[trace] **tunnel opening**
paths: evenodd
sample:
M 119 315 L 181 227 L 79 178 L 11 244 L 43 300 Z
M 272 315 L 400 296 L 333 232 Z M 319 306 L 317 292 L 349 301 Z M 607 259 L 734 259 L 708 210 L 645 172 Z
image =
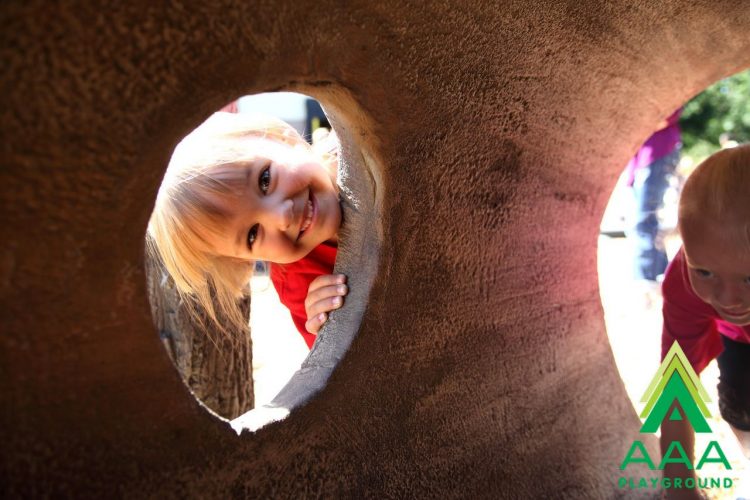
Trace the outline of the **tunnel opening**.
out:
M 307 95 L 287 91 L 244 96 L 222 108 L 182 139 L 172 156 L 159 195 L 179 200 L 179 189 L 205 189 L 179 206 L 187 216 L 169 214 L 181 224 L 167 240 L 152 228 L 167 209 L 158 201 L 149 225 L 146 244 L 152 257 L 148 272 L 152 314 L 162 342 L 183 380 L 197 399 L 220 416 L 232 420 L 236 430 L 253 429 L 285 417 L 291 409 L 322 389 L 353 337 L 362 313 L 368 280 L 363 280 L 361 292 L 353 294 L 358 305 L 346 310 L 348 286 L 338 271 L 337 255 L 348 235 L 359 236 L 343 220 L 355 222 L 373 201 L 360 196 L 357 188 L 373 179 L 371 175 L 358 182 L 356 169 L 363 161 L 345 128 L 348 161 L 343 162 L 338 136 L 320 103 Z M 163 264 L 174 252 L 170 246 L 166 251 L 158 245 L 180 245 L 182 227 L 192 224 L 198 229 L 189 234 L 210 258 L 229 263 L 229 270 L 242 280 L 233 291 L 235 299 L 229 312 L 221 301 L 226 269 L 198 259 L 201 284 L 208 284 L 209 301 L 200 300 L 201 289 L 184 291 L 185 277 L 174 264 L 190 267 L 195 263 L 173 258 L 172 267 Z M 318 340 L 328 329 L 348 328 L 348 335 L 339 335 L 319 346 Z M 203 227 L 198 222 L 187 203 L 203 208 L 208 221 Z M 225 246 L 238 226 L 243 239 L 242 246 Z M 371 253 L 365 271 L 375 263 L 375 253 Z M 336 315 L 343 308 L 344 321 L 337 321 Z M 237 169 L 247 169 L 235 180 Z M 244 156 L 253 147 L 260 152 Z
M 678 205 L 682 189 L 687 179 L 704 160 L 716 152 L 750 141 L 750 69 L 720 80 L 692 98 L 656 127 L 619 176 L 601 222 L 598 246 L 598 266 L 600 291 L 607 332 L 620 375 L 635 411 L 639 414 L 644 406 L 642 397 L 661 361 L 661 336 L 664 322 L 662 284 L 667 267 L 682 250 L 682 241 L 678 227 Z M 709 393 L 712 434 L 696 434 L 696 450 L 704 450 L 711 439 L 719 439 L 733 467 L 730 471 L 711 470 L 702 472 L 703 476 L 722 474 L 727 477 L 741 477 L 748 474 L 748 462 L 729 425 L 721 416 L 717 388 L 720 372 L 715 358 L 700 375 L 702 383 Z M 734 489 L 712 492 L 712 498 L 734 498 L 739 493 Z M 747 480 L 740 487 L 743 492 L 750 489 Z

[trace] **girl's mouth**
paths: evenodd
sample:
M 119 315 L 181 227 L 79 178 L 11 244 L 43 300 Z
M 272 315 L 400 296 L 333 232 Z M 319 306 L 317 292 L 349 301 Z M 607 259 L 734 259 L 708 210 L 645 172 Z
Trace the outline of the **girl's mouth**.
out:
M 312 193 L 311 189 L 309 193 L 302 216 L 302 221 L 297 239 L 299 240 L 305 232 L 311 227 L 315 217 L 317 213 L 317 204 L 315 198 Z
M 748 315 L 750 311 L 730 311 L 722 309 L 721 312 L 722 312 L 724 316 L 735 319 L 739 319 L 744 317 Z

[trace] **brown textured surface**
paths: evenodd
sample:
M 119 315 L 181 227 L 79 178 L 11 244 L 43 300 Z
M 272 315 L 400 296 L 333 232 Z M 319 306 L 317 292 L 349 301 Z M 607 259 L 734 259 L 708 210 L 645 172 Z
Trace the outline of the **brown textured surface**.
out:
M 660 118 L 711 82 L 750 65 L 750 9 L 743 0 L 638 2 L 432 2 L 414 9 L 396 1 L 344 3 L 329 1 L 226 2 L 135 2 L 117 7 L 93 3 L 5 2 L 0 9 L 0 126 L 2 131 L 0 291 L 3 327 L 0 343 L 0 486 L 5 494 L 66 495 L 310 497 L 355 496 L 600 497 L 615 496 L 616 468 L 638 426 L 609 354 L 597 292 L 595 252 L 598 221 L 619 169 Z M 209 112 L 242 93 L 295 87 L 316 97 L 355 133 L 356 146 L 378 161 L 382 172 L 383 245 L 380 266 L 359 336 L 321 394 L 282 423 L 239 438 L 205 411 L 187 394 L 151 326 L 142 265 L 143 231 L 171 147 Z

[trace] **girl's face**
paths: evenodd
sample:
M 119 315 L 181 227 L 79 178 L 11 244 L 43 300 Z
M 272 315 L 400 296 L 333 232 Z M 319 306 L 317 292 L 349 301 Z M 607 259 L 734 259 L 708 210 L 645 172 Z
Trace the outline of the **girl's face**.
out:
M 682 228 L 685 255 L 687 260 L 689 279 L 694 292 L 705 302 L 712 306 L 723 320 L 736 325 L 743 326 L 750 325 L 750 251 L 746 248 L 738 248 L 738 244 L 728 235 L 726 229 L 701 221 L 697 221 Z
M 248 147 L 257 152 L 256 158 L 245 163 L 218 167 L 217 176 L 241 176 L 241 187 L 235 195 L 220 196 L 213 193 L 207 196 L 226 216 L 226 221 L 216 234 L 205 235 L 217 255 L 245 260 L 264 260 L 280 264 L 298 261 L 323 242 L 335 239 L 342 220 L 334 172 L 328 172 L 308 149 L 298 148 L 272 139 L 248 138 Z

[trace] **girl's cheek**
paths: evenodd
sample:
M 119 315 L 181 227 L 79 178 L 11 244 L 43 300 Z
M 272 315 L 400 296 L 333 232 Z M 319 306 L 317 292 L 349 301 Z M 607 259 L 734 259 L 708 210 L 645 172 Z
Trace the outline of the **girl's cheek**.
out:
M 701 283 L 699 279 L 697 279 L 691 275 L 690 278 L 690 284 L 693 291 L 701 300 L 708 303 L 710 298 L 710 294 L 707 286 L 705 283 Z
M 715 302 L 715 294 L 713 289 L 711 288 L 703 288 L 701 289 L 701 293 L 699 296 L 703 301 L 711 305 Z

